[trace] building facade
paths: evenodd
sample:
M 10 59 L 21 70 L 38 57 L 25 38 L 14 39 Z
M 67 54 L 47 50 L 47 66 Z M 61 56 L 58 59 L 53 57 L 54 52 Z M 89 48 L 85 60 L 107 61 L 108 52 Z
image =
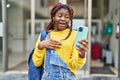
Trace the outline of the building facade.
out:
M 119 8 L 120 1 L 118 0 L 112 1 L 114 0 L 99 0 L 101 1 L 93 0 L 45 0 L 1 0 L 0 3 L 0 29 L 2 29 L 2 31 L 0 37 L 0 70 L 2 71 L 15 70 L 21 71 L 19 70 L 27 71 L 28 67 L 27 66 L 27 62 L 28 56 L 30 52 L 35 45 L 36 40 L 39 35 L 40 31 L 43 30 L 49 21 L 49 19 L 50 15 L 49 15 L 51 7 L 56 3 L 61 1 L 61 2 L 70 4 L 73 8 L 75 12 L 74 17 L 74 26 L 81 25 L 86 25 L 88 26 L 90 31 L 89 34 L 89 45 L 90 49 L 88 53 L 87 59 L 88 59 L 86 64 L 83 69 L 79 71 L 80 74 L 87 75 L 91 74 L 91 63 L 95 64 L 92 60 L 91 56 L 91 52 L 92 38 L 94 42 L 97 42 L 103 45 L 108 44 L 109 44 L 110 52 L 112 52 L 112 62 L 109 64 L 114 64 L 114 66 L 113 66 L 117 72 L 116 73 L 117 77 L 118 76 L 119 64 L 119 44 L 118 40 L 120 39 L 115 38 L 115 27 L 119 22 Z M 105 26 L 110 21 L 113 25 L 113 34 L 109 36 L 107 36 L 101 33 L 104 33 Z M 97 33 L 93 35 L 91 35 L 91 31 L 94 30 L 94 26 L 96 29 Z M 108 58 L 106 56 L 106 62 Z

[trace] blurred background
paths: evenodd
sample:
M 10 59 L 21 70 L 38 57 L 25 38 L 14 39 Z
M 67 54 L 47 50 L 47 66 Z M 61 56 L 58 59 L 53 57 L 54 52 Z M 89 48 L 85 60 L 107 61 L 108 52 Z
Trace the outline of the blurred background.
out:
M 89 4 L 89 0 L 0 0 L 0 70 L 1 72 L 14 71 L 27 72 L 28 68 L 27 62 L 30 51 L 34 48 L 35 44 L 36 41 L 41 31 L 41 30 L 45 29 L 45 28 L 49 21 L 50 17 L 50 11 L 53 5 L 61 1 L 65 2 L 73 7 L 75 13 L 74 14 L 73 25 L 73 29 L 75 29 L 79 26 L 85 25 L 89 27 L 89 33 L 90 49 L 88 57 L 88 60 L 86 64 L 82 70 L 79 70 L 77 76 L 83 75 L 102 76 L 109 76 L 118 77 L 119 75 L 120 61 L 119 56 L 120 58 L 119 51 L 119 38 L 120 8 L 120 0 L 91 0 L 93 4 L 87 5 Z M 91 10 L 91 16 L 88 15 L 90 14 L 89 10 Z M 88 19 L 90 16 L 91 20 Z M 88 24 L 90 23 L 91 25 Z

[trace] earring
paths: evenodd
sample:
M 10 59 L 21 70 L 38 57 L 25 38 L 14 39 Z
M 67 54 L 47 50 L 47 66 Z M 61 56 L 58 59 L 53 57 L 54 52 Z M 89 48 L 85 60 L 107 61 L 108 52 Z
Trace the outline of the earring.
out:
M 70 23 L 69 21 L 68 26 L 71 27 L 71 22 Z

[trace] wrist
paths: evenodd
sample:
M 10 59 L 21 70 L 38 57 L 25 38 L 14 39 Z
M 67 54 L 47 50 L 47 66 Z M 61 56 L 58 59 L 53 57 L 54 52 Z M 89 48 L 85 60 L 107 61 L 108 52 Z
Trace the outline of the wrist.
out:
M 83 53 L 79 52 L 78 55 L 80 58 L 85 58 L 85 53 Z
M 38 45 L 38 49 L 41 50 L 45 49 L 44 48 L 42 44 L 41 45 L 41 41 Z

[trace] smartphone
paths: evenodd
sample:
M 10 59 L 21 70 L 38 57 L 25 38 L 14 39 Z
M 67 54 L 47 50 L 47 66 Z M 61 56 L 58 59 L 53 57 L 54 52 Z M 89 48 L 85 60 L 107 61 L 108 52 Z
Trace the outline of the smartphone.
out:
M 75 46 L 76 49 L 78 47 L 76 45 L 80 44 L 80 46 L 83 46 L 81 42 L 81 45 L 78 41 L 84 40 L 87 39 L 88 35 L 88 27 L 86 26 L 81 26 L 77 28 L 77 33 L 75 43 L 74 47 Z

